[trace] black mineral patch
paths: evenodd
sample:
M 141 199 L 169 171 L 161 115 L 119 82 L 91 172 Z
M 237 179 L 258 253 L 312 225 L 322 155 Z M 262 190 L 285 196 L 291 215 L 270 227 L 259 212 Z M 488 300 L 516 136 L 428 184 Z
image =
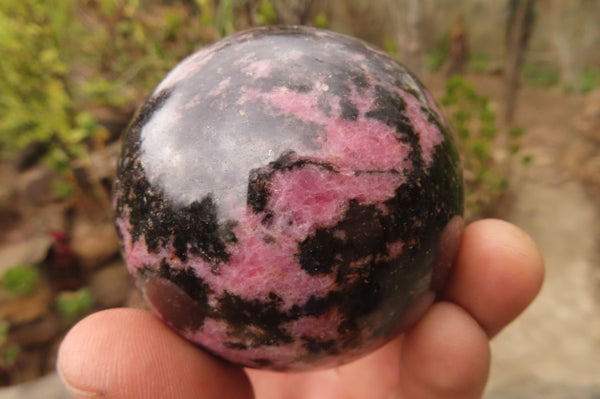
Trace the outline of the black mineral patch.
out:
M 116 217 L 128 218 L 131 226 L 129 233 L 133 243 L 143 237 L 150 252 L 156 252 L 171 242 L 175 248 L 175 255 L 185 261 L 189 253 L 201 256 L 217 270 L 219 264 L 228 262 L 230 256 L 226 249 L 226 243 L 238 241 L 232 229 L 235 225 L 235 221 L 226 221 L 219 223 L 216 203 L 210 194 L 186 206 L 176 206 L 165 196 L 161 190 L 151 185 L 147 179 L 140 158 L 140 128 L 168 97 L 169 91 L 163 91 L 144 106 L 131 126 L 126 139 L 118 169 L 118 178 L 115 183 L 116 203 Z
M 339 354 L 339 350 L 336 348 L 334 340 L 321 340 L 317 338 L 305 335 L 301 337 L 303 342 L 303 346 L 309 353 L 314 354 L 318 354 L 325 353 L 331 355 Z
M 373 205 L 360 205 L 355 200 L 351 200 L 347 211 L 341 221 L 333 227 L 317 229 L 315 233 L 299 243 L 299 251 L 297 257 L 303 270 L 312 275 L 327 274 L 339 269 L 351 269 L 350 264 L 358 261 L 372 254 L 383 254 L 386 250 L 381 221 L 381 212 Z
M 331 273 L 335 265 L 336 253 L 332 248 L 339 248 L 343 246 L 343 242 L 323 229 L 319 229 L 311 236 L 303 241 L 299 245 L 299 253 L 297 256 L 301 266 L 304 271 L 311 275 L 326 274 Z
M 265 358 L 254 358 L 256 359 L 251 359 L 251 362 L 260 367 L 266 367 L 272 365 L 273 362 L 269 359 Z
M 255 213 L 263 212 L 265 208 L 270 195 L 269 184 L 269 180 L 272 175 L 269 171 L 258 169 L 253 169 L 250 173 L 248 181 L 247 203 Z
M 289 320 L 289 318 L 286 313 L 280 310 L 281 299 L 277 297 L 270 298 L 264 301 L 256 300 L 244 300 L 239 296 L 227 292 L 218 299 L 220 300 L 216 309 L 216 317 L 223 319 L 227 322 L 229 330 L 229 335 L 238 339 L 252 347 L 279 345 L 294 342 L 289 333 L 282 328 L 281 324 Z
M 356 107 L 353 103 L 348 100 L 342 100 L 340 101 L 341 111 L 341 115 L 343 119 L 351 121 L 356 121 L 359 115 L 358 109 Z
M 378 120 L 396 129 L 399 140 L 409 144 L 410 152 L 408 157 L 413 164 L 413 169 L 421 169 L 423 162 L 421 156 L 419 138 L 412 125 L 412 123 L 406 115 L 406 104 L 399 94 L 391 91 L 378 84 L 375 88 L 375 108 L 366 113 L 366 117 Z

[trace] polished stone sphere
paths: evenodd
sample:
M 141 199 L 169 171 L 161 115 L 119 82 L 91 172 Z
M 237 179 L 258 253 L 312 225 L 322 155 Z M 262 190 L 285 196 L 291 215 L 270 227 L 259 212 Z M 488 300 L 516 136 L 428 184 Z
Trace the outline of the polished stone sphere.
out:
M 195 53 L 176 66 L 157 87 L 129 127 L 124 140 L 114 197 L 117 226 L 127 265 L 152 310 L 181 335 L 219 357 L 244 366 L 289 371 L 331 367 L 354 360 L 381 346 L 413 324 L 433 301 L 453 262 L 462 228 L 463 196 L 461 168 L 448 126 L 430 94 L 413 75 L 391 57 L 367 43 L 338 33 L 306 27 L 257 28 L 228 37 Z

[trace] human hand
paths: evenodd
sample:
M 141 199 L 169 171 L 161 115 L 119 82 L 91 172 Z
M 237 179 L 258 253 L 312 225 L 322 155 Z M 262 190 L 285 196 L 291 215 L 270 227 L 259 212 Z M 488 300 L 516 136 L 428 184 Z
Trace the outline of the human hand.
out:
M 539 291 L 543 280 L 543 260 L 533 241 L 515 226 L 496 220 L 483 220 L 467 226 L 464 232 L 456 264 L 447 286 L 440 298 L 413 328 L 375 352 L 355 362 L 329 370 L 300 373 L 280 373 L 240 368 L 213 357 L 180 337 L 150 313 L 134 309 L 111 309 L 94 314 L 78 323 L 66 336 L 60 348 L 57 367 L 66 385 L 76 398 L 145 399 L 193 398 L 274 399 L 424 399 L 481 398 L 487 379 L 490 359 L 489 340 L 526 308 Z

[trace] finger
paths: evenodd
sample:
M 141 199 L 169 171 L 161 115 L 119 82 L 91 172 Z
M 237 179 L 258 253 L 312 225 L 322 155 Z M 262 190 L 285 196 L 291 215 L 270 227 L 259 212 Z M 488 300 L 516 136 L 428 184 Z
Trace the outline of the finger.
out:
M 466 309 L 480 324 L 490 337 L 496 334 L 505 326 L 520 314 L 535 297 L 541 288 L 544 276 L 543 259 L 532 239 L 516 226 L 503 221 L 490 219 L 476 222 L 465 228 L 455 268 L 446 289 L 444 298 L 454 302 Z
M 338 367 L 337 371 L 345 388 L 346 392 L 351 393 L 351 398 L 389 399 L 398 397 L 396 395 L 399 391 L 399 385 L 403 382 L 399 382 L 400 354 L 403 336 L 400 336 L 373 352 L 354 362 Z
M 463 309 L 457 305 L 449 302 L 437 302 L 414 327 L 404 335 L 400 356 L 400 386 L 401 398 L 437 399 L 468 399 L 481 398 L 489 373 L 490 352 L 487 335 L 476 321 Z
M 142 310 L 128 309 L 112 309 L 91 315 L 77 324 L 66 336 L 60 348 L 57 364 L 58 371 L 66 385 L 77 398 L 89 398 L 98 397 L 114 399 L 127 398 L 182 398 L 206 399 L 213 398 L 253 398 L 249 382 L 242 370 L 209 355 L 178 336 L 152 315 Z

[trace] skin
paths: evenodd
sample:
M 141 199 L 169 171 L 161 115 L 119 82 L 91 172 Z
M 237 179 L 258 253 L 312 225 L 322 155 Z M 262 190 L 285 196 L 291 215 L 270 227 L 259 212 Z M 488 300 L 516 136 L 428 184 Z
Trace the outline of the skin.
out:
M 488 376 L 490 360 L 489 340 L 520 314 L 533 300 L 541 288 L 544 274 L 543 260 L 535 244 L 527 234 L 511 224 L 497 220 L 483 220 L 466 226 L 453 274 L 441 297 L 412 329 L 375 352 L 355 362 L 330 370 L 291 374 L 242 369 L 215 358 L 182 339 L 149 313 L 134 309 L 111 309 L 94 314 L 78 323 L 67 335 L 60 348 L 57 367 L 66 385 L 76 398 L 163 398 L 316 399 L 355 399 L 362 398 L 385 399 L 462 399 L 481 398 Z

